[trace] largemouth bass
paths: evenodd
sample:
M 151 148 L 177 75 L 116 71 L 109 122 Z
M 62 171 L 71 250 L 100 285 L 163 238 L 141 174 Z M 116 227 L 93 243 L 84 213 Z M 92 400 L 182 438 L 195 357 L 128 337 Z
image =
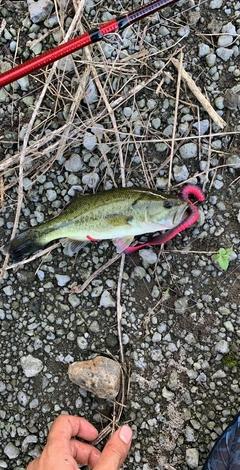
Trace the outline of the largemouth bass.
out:
M 95 194 L 77 195 L 64 211 L 54 218 L 44 223 L 30 229 L 18 235 L 3 248 L 4 253 L 9 252 L 14 260 L 18 262 L 39 250 L 54 240 L 66 237 L 73 240 L 82 241 L 95 241 L 112 239 L 116 246 L 118 252 L 124 252 L 135 236 L 170 229 L 178 225 L 182 220 L 191 203 L 175 196 L 170 196 L 148 188 L 129 187 L 113 189 Z

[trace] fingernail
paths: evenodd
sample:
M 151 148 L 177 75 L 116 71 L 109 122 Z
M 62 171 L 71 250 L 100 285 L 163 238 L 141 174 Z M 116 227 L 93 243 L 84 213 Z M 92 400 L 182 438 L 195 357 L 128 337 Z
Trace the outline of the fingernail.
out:
M 125 425 L 121 427 L 119 435 L 120 439 L 127 444 L 129 444 L 132 438 L 132 431 L 130 427 Z

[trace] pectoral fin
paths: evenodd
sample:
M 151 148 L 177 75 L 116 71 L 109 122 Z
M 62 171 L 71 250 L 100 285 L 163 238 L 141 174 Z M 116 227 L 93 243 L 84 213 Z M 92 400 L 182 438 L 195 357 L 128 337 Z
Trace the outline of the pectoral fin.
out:
M 83 241 L 74 240 L 67 238 L 62 241 L 62 244 L 64 248 L 63 253 L 71 257 L 77 253 L 89 243 L 87 241 L 83 242 Z
M 134 238 L 134 236 L 124 236 L 126 237 L 118 238 L 112 240 L 117 249 L 117 253 L 122 253 L 132 242 Z

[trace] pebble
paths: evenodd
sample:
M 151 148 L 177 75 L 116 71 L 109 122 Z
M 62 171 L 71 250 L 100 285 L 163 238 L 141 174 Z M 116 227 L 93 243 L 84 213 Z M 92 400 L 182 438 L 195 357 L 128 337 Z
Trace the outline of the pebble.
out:
M 66 275 L 55 274 L 55 278 L 56 276 L 58 286 L 62 287 L 66 285 L 71 279 L 70 276 Z
M 14 444 L 10 442 L 5 446 L 3 450 L 6 455 L 7 455 L 9 459 L 16 459 L 18 456 L 20 452 L 20 451 Z
M 229 156 L 226 161 L 227 164 L 231 167 L 236 169 L 240 169 L 240 156 L 236 155 L 232 154 L 234 155 Z
M 66 170 L 70 172 L 77 172 L 81 170 L 83 166 L 83 161 L 79 154 L 73 153 L 70 158 L 66 161 L 64 165 Z
M 208 44 L 202 43 L 198 45 L 199 49 L 199 54 L 198 52 L 199 57 L 203 57 L 209 54 L 210 52 L 210 48 Z
M 233 53 L 234 52 L 233 49 L 228 49 L 225 47 L 219 47 L 216 49 L 216 53 L 219 58 L 226 62 L 227 61 L 229 60 Z
M 179 150 L 180 154 L 183 159 L 187 159 L 196 158 L 198 150 L 197 145 L 196 143 L 190 143 L 192 142 L 188 143 L 187 143 L 181 146 Z
M 28 90 L 29 86 L 29 79 L 28 75 L 26 76 L 21 78 L 17 80 L 17 82 L 20 86 L 21 90 L 26 91 Z
M 92 189 L 94 189 L 96 188 L 99 181 L 99 177 L 98 173 L 90 173 L 83 175 L 82 179 L 82 183 Z
M 224 185 L 224 183 L 223 182 L 216 179 L 213 183 L 213 186 L 216 187 L 214 188 L 218 190 L 221 189 Z
M 90 132 L 85 132 L 84 136 L 83 137 L 83 145 L 87 150 L 91 151 L 95 148 L 97 144 L 97 140 L 96 135 L 95 135 Z
M 220 9 L 222 7 L 223 1 L 224 0 L 213 0 L 209 3 L 211 4 L 209 5 L 211 9 Z
M 178 299 L 174 302 L 175 312 L 181 314 L 185 313 L 188 306 L 188 299 L 187 297 L 183 297 L 179 299 Z
M 199 451 L 195 448 L 190 448 L 186 450 L 186 462 L 188 466 L 192 469 L 194 469 L 198 467 L 199 459 Z
M 101 296 L 100 301 L 100 306 L 105 307 L 103 308 L 115 307 L 116 303 L 112 296 L 111 295 L 109 291 L 105 290 L 104 290 Z
M 227 47 L 232 44 L 233 40 L 233 36 L 228 34 L 223 34 L 219 36 L 218 41 L 217 43 L 218 47 Z
M 46 196 L 48 200 L 48 201 L 52 202 L 56 200 L 57 199 L 57 195 L 56 191 L 52 189 L 48 189 L 46 192 Z
M 8 296 L 12 296 L 13 294 L 13 289 L 11 285 L 9 285 L 3 288 L 4 293 Z
M 83 101 L 89 105 L 92 105 L 98 100 L 98 93 L 97 88 L 93 80 L 91 79 L 85 93 Z M 92 109 L 93 106 L 91 106 Z
M 139 250 L 139 255 L 143 261 L 143 264 L 144 268 L 147 268 L 149 264 L 150 265 L 155 264 L 157 261 L 157 255 L 153 250 L 152 248 L 147 248 L 149 249 L 145 249 Z
M 184 165 L 182 166 L 174 165 L 173 169 L 174 177 L 174 178 L 176 182 L 180 182 L 184 181 L 188 178 L 189 174 L 189 172 L 186 166 Z
M 43 368 L 43 364 L 41 360 L 32 356 L 33 355 L 30 355 L 26 356 L 22 356 L 20 360 L 23 371 L 26 377 L 33 377 L 40 373 Z
M 199 135 L 202 135 L 206 133 L 209 129 L 210 123 L 208 119 L 203 119 L 205 120 L 200 120 L 199 122 L 195 122 L 192 126 L 198 130 L 199 130 Z
M 207 64 L 209 67 L 213 67 L 215 65 L 216 59 L 216 54 L 212 53 L 211 53 L 207 55 L 205 59 Z
M 112 399 L 116 398 L 119 392 L 121 380 L 121 367 L 119 363 L 113 360 L 103 356 L 98 356 L 93 359 L 86 361 L 79 361 L 69 365 L 68 372 L 69 379 L 82 388 L 98 396 L 99 398 Z
M 88 348 L 88 343 L 87 339 L 83 336 L 79 337 L 77 337 L 77 343 L 78 347 L 82 350 L 84 350 Z
M 41 0 L 30 2 L 32 1 L 28 0 L 28 8 L 31 20 L 34 23 L 38 23 L 46 19 L 50 14 L 53 8 L 53 2 L 50 0 Z
M 225 340 L 221 340 L 215 344 L 215 351 L 220 353 L 223 354 L 227 354 L 229 351 L 229 343 Z

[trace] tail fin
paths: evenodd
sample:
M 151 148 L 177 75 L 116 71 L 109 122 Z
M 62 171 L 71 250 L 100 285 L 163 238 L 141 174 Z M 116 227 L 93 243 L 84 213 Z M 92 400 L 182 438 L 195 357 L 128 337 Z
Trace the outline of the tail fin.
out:
M 24 232 L 18 235 L 12 240 L 2 248 L 3 253 L 9 253 L 11 256 L 14 262 L 18 262 L 26 258 L 30 255 L 41 249 L 44 245 L 39 242 L 33 234 L 31 229 Z

